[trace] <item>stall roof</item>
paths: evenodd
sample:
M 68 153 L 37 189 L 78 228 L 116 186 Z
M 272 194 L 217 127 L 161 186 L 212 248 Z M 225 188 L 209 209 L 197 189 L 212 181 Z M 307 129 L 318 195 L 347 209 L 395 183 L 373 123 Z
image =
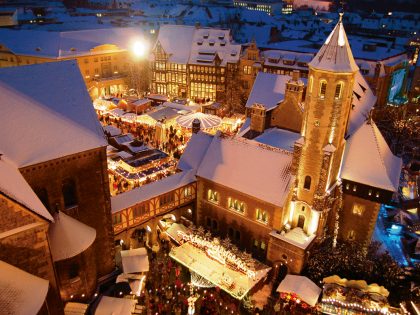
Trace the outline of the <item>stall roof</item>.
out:
M 191 129 L 192 127 L 193 122 L 197 119 L 200 123 L 200 129 L 206 129 L 218 127 L 221 124 L 222 120 L 220 117 L 214 115 L 206 114 L 200 112 L 196 112 L 188 115 L 178 117 L 177 119 L 177 123 L 182 127 Z
M 134 273 L 145 272 L 149 271 L 149 264 L 148 255 L 145 247 L 121 251 L 123 270 L 124 273 Z
M 277 289 L 277 292 L 292 293 L 296 294 L 305 302 L 309 305 L 313 307 L 317 304 L 318 299 L 321 292 L 321 288 L 319 288 L 316 284 L 306 277 L 302 276 L 294 275 L 286 275 L 285 279 L 281 282 Z
M 95 240 L 96 236 L 96 230 L 62 212 L 58 212 L 54 217 L 55 222 L 50 225 L 48 233 L 50 242 L 50 246 L 52 257 L 54 262 L 70 258 L 75 256 L 89 248 Z
M 112 125 L 106 125 L 108 126 L 103 126 L 104 131 L 109 133 L 111 137 L 121 135 L 121 129 L 118 128 Z
M 36 314 L 41 308 L 46 298 L 49 286 L 48 280 L 42 279 L 13 266 L 5 262 L 0 260 L 0 309 L 2 314 L 24 315 L 31 314 Z
M 103 296 L 100 301 L 95 311 L 95 315 L 131 315 L 135 308 L 136 300 L 127 299 L 123 298 L 118 298 Z

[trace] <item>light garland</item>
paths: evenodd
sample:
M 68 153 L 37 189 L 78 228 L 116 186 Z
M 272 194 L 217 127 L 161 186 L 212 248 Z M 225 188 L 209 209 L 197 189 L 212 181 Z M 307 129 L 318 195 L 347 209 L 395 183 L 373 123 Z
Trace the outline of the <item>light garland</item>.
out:
M 338 300 L 330 298 L 326 298 L 328 299 L 322 299 L 322 303 L 331 304 L 333 305 L 336 304 L 341 307 L 357 309 L 372 313 L 376 313 L 390 315 L 398 315 L 398 313 L 392 313 L 387 310 L 389 309 L 385 307 L 380 309 L 378 308 L 372 308 L 364 307 L 364 306 L 357 303 L 348 303 Z
M 218 262 L 223 265 L 227 266 L 234 270 L 237 270 L 241 272 L 246 274 L 250 278 L 255 279 L 256 275 L 256 272 L 248 267 L 246 262 L 224 247 L 217 242 L 213 240 L 212 242 L 205 239 L 200 236 L 193 234 L 187 234 L 181 231 L 178 231 L 178 234 L 184 242 L 190 242 L 194 246 L 200 249 L 204 250 L 208 257 Z

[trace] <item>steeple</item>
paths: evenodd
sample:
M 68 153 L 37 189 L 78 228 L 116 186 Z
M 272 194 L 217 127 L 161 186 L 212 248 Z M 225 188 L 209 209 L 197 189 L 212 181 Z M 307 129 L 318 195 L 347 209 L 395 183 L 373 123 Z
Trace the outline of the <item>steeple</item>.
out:
M 336 72 L 354 72 L 359 69 L 354 60 L 352 52 L 343 26 L 342 19 L 343 13 L 339 13 L 339 21 L 317 54 L 309 64 L 312 67 L 321 70 Z

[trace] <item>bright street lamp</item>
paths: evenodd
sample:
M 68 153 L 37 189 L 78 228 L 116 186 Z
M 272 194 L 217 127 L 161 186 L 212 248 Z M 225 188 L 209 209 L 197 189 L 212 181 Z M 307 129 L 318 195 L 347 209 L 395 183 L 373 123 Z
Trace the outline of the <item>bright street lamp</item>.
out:
M 132 43 L 131 50 L 133 54 L 137 57 L 144 57 L 147 53 L 149 49 L 149 45 L 147 41 L 143 39 L 141 40 L 137 40 Z

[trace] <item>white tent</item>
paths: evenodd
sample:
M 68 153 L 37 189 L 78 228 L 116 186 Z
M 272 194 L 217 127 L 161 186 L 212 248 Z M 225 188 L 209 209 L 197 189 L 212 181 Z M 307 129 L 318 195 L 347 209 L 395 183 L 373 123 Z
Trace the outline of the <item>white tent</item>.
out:
M 37 314 L 44 302 L 48 291 L 49 285 L 48 280 L 42 279 L 4 262 L 0 260 L 0 313 L 3 314 L 24 315 L 31 314 Z
M 306 277 L 302 276 L 292 275 L 286 275 L 285 279 L 282 281 L 277 289 L 277 292 L 290 293 L 294 293 L 298 295 L 302 300 L 311 306 L 315 306 L 319 297 L 321 290 L 316 284 Z
M 205 114 L 200 112 L 196 112 L 196 113 L 178 117 L 176 120 L 178 124 L 182 127 L 191 129 L 192 128 L 192 124 L 195 119 L 198 119 L 200 122 L 200 128 L 203 129 L 207 129 L 217 127 L 221 124 L 222 120 L 220 117 L 213 115 Z
M 132 273 L 145 272 L 149 271 L 149 262 L 147 252 L 145 248 L 138 248 L 129 250 L 121 251 L 123 270 L 124 273 Z
M 99 303 L 95 312 L 95 315 L 131 315 L 135 308 L 136 300 L 127 299 L 123 298 L 116 298 L 105 296 L 103 296 Z
M 96 236 L 96 231 L 95 229 L 84 224 L 60 211 L 54 217 L 55 222 L 50 225 L 48 233 L 49 235 L 50 245 L 53 261 L 55 262 L 73 257 L 79 254 L 89 248 L 95 240 Z

